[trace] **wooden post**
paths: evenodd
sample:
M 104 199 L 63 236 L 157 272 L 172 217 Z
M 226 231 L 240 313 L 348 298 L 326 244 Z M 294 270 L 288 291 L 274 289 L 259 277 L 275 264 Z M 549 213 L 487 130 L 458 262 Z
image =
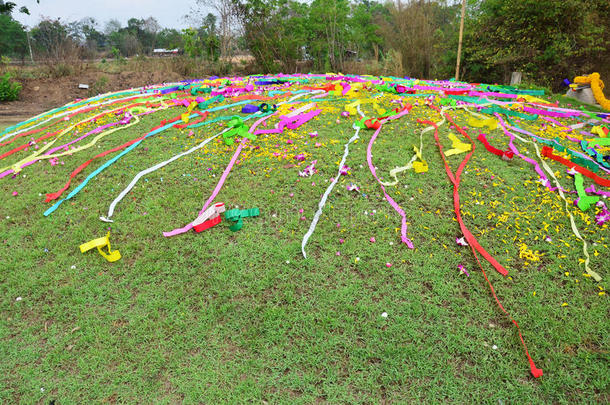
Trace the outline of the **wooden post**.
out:
M 462 43 L 464 23 L 466 3 L 466 0 L 462 0 L 461 16 L 459 36 L 458 48 L 456 68 L 455 79 L 457 82 L 459 79 L 459 74 L 461 54 Z

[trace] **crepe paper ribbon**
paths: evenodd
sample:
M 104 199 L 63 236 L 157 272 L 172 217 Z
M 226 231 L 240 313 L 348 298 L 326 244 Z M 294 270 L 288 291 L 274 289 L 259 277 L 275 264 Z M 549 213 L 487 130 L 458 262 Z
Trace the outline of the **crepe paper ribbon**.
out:
M 417 173 L 422 173 L 428 171 L 428 163 L 424 160 L 420 151 L 416 146 L 412 146 L 415 153 L 414 158 L 405 166 L 401 167 L 397 167 L 389 171 L 389 175 L 395 180 L 391 182 L 381 182 L 382 185 L 387 186 L 393 186 L 399 183 L 398 179 L 396 175 L 402 172 L 412 169 Z M 415 158 L 419 158 L 421 161 L 415 161 Z
M 564 191 L 556 177 L 553 171 L 542 157 L 545 152 L 545 147 L 552 153 L 552 148 L 547 146 L 543 146 L 543 152 L 541 153 L 537 143 L 526 139 L 520 139 L 521 141 L 532 144 L 536 152 L 536 154 L 542 165 L 542 166 L 549 176 L 554 182 L 557 187 L 553 189 L 558 191 L 560 198 L 564 201 L 565 209 L 570 221 L 571 228 L 575 237 L 581 241 L 582 243 L 585 260 L 584 264 L 585 270 L 591 277 L 597 281 L 601 281 L 601 277 L 590 268 L 590 256 L 588 252 L 588 246 L 586 242 L 582 237 L 577 227 L 573 216 L 570 209 L 568 201 L 565 196 Z M 591 192 L 595 192 L 600 193 L 592 185 L 588 190 Z M 510 129 L 523 131 L 518 128 L 512 128 Z M 550 183 L 548 188 L 551 189 Z M 500 124 L 504 124 L 501 120 Z
M 601 137 L 601 138 L 605 138 L 608 136 L 609 130 L 608 128 L 600 126 L 594 126 L 591 130 L 590 132 Z
M 296 115 L 296 111 L 288 115 L 280 117 L 280 121 L 277 125 L 277 128 L 265 130 L 258 130 L 253 133 L 257 135 L 261 134 L 282 133 L 286 128 L 291 129 L 296 129 L 307 122 L 314 118 L 321 113 L 322 110 L 318 109 L 304 113 L 299 113 L 299 115 Z
M 587 211 L 592 205 L 597 203 L 601 199 L 596 196 L 588 196 L 585 191 L 584 186 L 584 180 L 582 174 L 576 173 L 574 176 L 575 187 L 577 191 L 578 195 L 578 200 L 577 204 L 578 208 L 583 211 Z
M 514 152 L 510 150 L 501 150 L 491 145 L 488 141 L 485 134 L 482 133 L 476 138 L 484 145 L 487 150 L 495 155 L 500 157 L 504 160 L 511 160 L 514 156 Z
M 223 102 L 225 99 L 225 97 L 221 95 L 218 95 L 198 103 L 198 109 L 201 110 L 209 110 L 210 105 L 217 103 Z M 233 100 L 236 101 L 238 100 Z
M 198 215 L 201 215 L 209 206 L 216 197 L 220 191 L 232 169 L 244 146 L 249 140 L 248 138 L 244 137 L 234 153 L 212 193 L 208 199 L 204 204 Z M 184 233 L 193 228 L 192 222 L 183 227 L 174 229 L 174 230 L 167 232 L 163 232 L 163 236 L 170 237 Z M 262 117 L 253 124 L 249 132 L 254 132 L 257 126 L 264 121 L 270 116 L 277 114 L 276 112 L 270 115 Z M 288 102 L 289 102 L 312 93 L 310 92 L 294 95 Z M 294 113 L 300 112 L 300 109 L 294 111 Z M 307 105 L 302 108 L 311 108 Z
M 467 152 L 471 150 L 472 146 L 471 144 L 467 144 L 462 142 L 453 134 L 449 134 L 449 136 L 448 136 L 452 142 L 452 149 L 448 150 L 449 151 L 444 152 L 447 157 Z
M 596 163 L 602 166 L 607 169 L 610 169 L 610 163 L 604 160 L 604 156 L 595 149 L 593 148 L 588 147 L 589 143 L 589 142 L 583 140 L 579 142 L 581 149 L 594 159 Z M 601 138 L 604 139 L 610 139 L 610 138 Z
M 191 88 L 191 95 L 195 96 L 198 93 L 210 94 L 212 92 L 212 88 L 210 87 L 203 87 L 203 85 L 199 86 Z
M 149 103 L 140 102 L 116 109 L 105 111 L 95 116 L 80 121 L 72 125 L 65 129 L 49 133 L 33 141 L 24 144 L 0 155 L 0 159 L 8 156 L 16 152 L 29 147 L 34 143 L 37 143 L 59 134 L 59 138 L 77 126 L 96 120 L 106 115 L 115 114 L 127 108 L 133 108 L 144 105 Z M 21 164 L 27 161 L 45 151 L 50 145 L 46 145 L 42 150 L 39 150 L 29 158 L 24 159 L 20 162 Z M 89 111 L 95 109 L 95 107 L 91 107 L 79 111 Z M 124 101 L 130 101 L 140 98 L 136 97 L 134 98 L 130 98 Z M 67 119 L 71 118 L 76 113 L 68 115 Z M 55 141 L 54 140 L 51 142 L 51 146 Z M 11 143 L 14 139 L 6 143 Z M 15 166 L 19 166 L 19 164 L 15 164 Z
M 571 117 L 579 114 L 571 113 L 564 113 L 552 111 L 548 111 L 539 109 L 535 109 L 527 106 L 523 106 L 523 111 L 529 113 L 537 115 L 546 116 L 557 117 L 564 118 Z
M 111 218 L 117 205 L 133 188 L 142 177 L 147 175 L 173 162 L 174 161 L 192 153 L 202 148 L 214 139 L 230 129 L 228 128 L 223 131 L 213 136 L 208 138 L 199 144 L 188 150 L 176 155 L 165 161 L 161 162 L 138 173 L 119 195 L 111 203 L 106 217 L 101 216 L 100 219 L 105 222 L 113 222 Z M 245 120 L 252 118 L 252 116 L 244 119 Z
M 509 116 L 516 117 L 521 119 L 530 121 L 534 121 L 538 119 L 538 115 L 532 115 L 514 111 L 506 109 L 493 105 L 494 106 L 487 107 L 481 110 L 482 113 L 488 114 L 492 114 L 492 115 L 497 113 Z
M 228 124 L 231 129 L 223 134 L 223 139 L 226 145 L 233 145 L 235 137 L 247 138 L 251 140 L 256 140 L 256 135 L 250 133 L 243 120 L 241 117 L 235 117 L 230 120 Z
M 109 160 L 93 172 L 65 198 L 57 202 L 43 213 L 44 216 L 48 216 L 56 210 L 63 202 L 72 198 L 78 194 L 88 183 L 88 182 L 129 152 L 134 149 L 147 138 L 157 134 L 173 126 L 176 118 L 167 124 L 155 128 L 143 137 L 132 144 L 115 157 Z M 193 114 L 192 118 L 198 115 Z
M 380 182 L 385 186 L 392 186 L 398 184 L 398 180 L 396 175 L 403 172 L 413 168 L 413 164 L 405 166 L 399 167 L 393 168 L 395 169 L 390 170 L 389 175 L 395 180 L 391 182 Z
M 81 253 L 84 253 L 96 247 L 99 253 L 103 257 L 109 262 L 115 262 L 121 259 L 121 253 L 117 250 L 112 251 L 109 239 L 110 233 L 109 231 L 106 236 L 100 238 L 94 239 L 79 246 Z M 107 246 L 108 250 L 107 254 L 102 248 Z
M 545 90 L 527 89 L 519 89 L 513 86 L 499 85 L 500 86 L 490 85 L 486 85 L 485 87 L 487 90 L 505 92 L 515 93 L 520 95 L 524 94 L 525 95 L 532 95 L 537 96 L 545 95 Z
M 112 129 L 110 129 L 101 133 L 88 143 L 84 145 L 56 154 L 51 153 L 70 144 L 70 143 L 50 150 L 43 155 L 38 155 L 40 154 L 33 155 L 34 159 L 24 162 L 24 159 L 16 163 L 12 166 L 12 172 L 17 173 L 21 172 L 22 168 L 42 160 L 48 160 L 57 158 L 68 155 L 71 155 L 78 152 L 92 147 L 101 139 L 117 131 L 128 128 L 139 123 L 139 119 L 136 115 L 130 124 L 118 126 Z M 84 136 L 74 141 L 75 142 L 85 137 Z M 6 173 L 1 173 L 0 177 L 2 177 Z M 0 169 L 1 172 L 5 169 Z
M 198 233 L 210 228 L 220 223 L 221 221 L 221 216 L 220 214 L 224 213 L 226 209 L 224 203 L 220 202 L 215 204 L 211 207 L 207 209 L 204 213 L 198 216 L 192 223 L 194 231 Z
M 610 180 L 601 177 L 589 170 L 575 163 L 560 156 L 553 154 L 553 148 L 549 146 L 543 146 L 542 151 L 542 156 L 552 159 L 560 163 L 569 168 L 572 168 L 578 172 L 591 179 L 597 184 L 604 187 L 610 187 Z
M 116 113 L 124 108 L 118 108 L 111 110 L 107 110 L 93 117 L 87 118 L 75 123 L 64 129 L 49 133 L 35 140 L 34 143 L 37 143 L 57 135 L 57 137 L 52 141 L 48 143 L 29 157 L 21 160 L 20 164 L 31 160 L 35 157 L 41 154 L 51 147 L 54 143 L 64 135 L 72 130 L 76 127 L 114 113 Z M 22 145 L 4 153 L 5 154 L 0 155 L 0 160 L 11 155 L 16 152 L 31 146 L 31 141 Z M 7 168 L 0 169 L 0 171 L 6 170 Z
M 468 103 L 478 105 L 485 104 L 490 103 L 486 100 L 479 97 L 461 96 L 449 96 L 449 98 Z
M 111 203 L 106 217 L 100 217 L 100 220 L 107 222 L 113 222 L 111 219 L 117 205 L 133 188 L 142 177 L 151 173 L 173 162 L 174 161 L 192 153 L 202 148 L 218 136 L 222 134 L 222 132 L 204 140 L 204 141 L 190 149 L 174 156 L 171 158 L 146 169 L 138 173 L 131 181 Z M 225 129 L 227 132 L 229 129 Z
M 434 135 L 439 152 L 444 163 L 447 175 L 454 187 L 453 198 L 454 196 L 454 209 L 461 229 L 466 239 L 489 286 L 495 300 L 502 311 L 506 314 L 516 327 L 527 358 L 530 365 L 530 372 L 536 378 L 543 376 L 543 370 L 536 367 L 534 362 L 529 353 L 518 324 L 505 309 L 496 295 L 495 291 L 484 270 L 478 258 L 477 251 L 502 274 L 506 276 L 508 272 L 491 256 L 482 248 L 476 239 L 465 226 L 461 218 L 460 209 L 459 192 L 460 178 L 462 172 L 475 149 L 475 145 L 469 135 L 453 122 L 452 118 L 448 114 L 444 114 L 448 121 L 452 123 L 458 130 L 463 135 L 471 142 L 472 149 L 462 161 L 454 175 L 445 157 L 442 146 L 439 139 L 438 130 L 435 130 Z M 429 121 L 422 122 L 431 125 L 435 125 L 433 122 Z
M 582 166 L 595 173 L 599 172 L 600 168 L 601 170 L 608 170 L 603 167 L 601 167 L 594 161 L 587 159 L 586 156 L 580 154 L 562 145 L 557 138 L 555 139 L 549 139 L 543 138 L 533 134 L 531 134 L 516 127 L 512 128 L 519 132 L 529 135 L 533 138 L 537 140 L 540 144 L 548 146 L 557 150 L 562 153 L 565 153 L 569 155 L 572 162 L 578 165 Z
M 471 149 L 461 163 L 457 171 L 454 175 L 449 166 L 446 159 L 446 155 L 440 142 L 438 134 L 438 127 L 431 121 L 418 120 L 419 123 L 430 125 L 435 128 L 434 135 L 438 148 L 441 153 L 447 175 L 451 181 L 454 187 L 453 197 L 454 199 L 454 210 L 461 230 L 463 234 L 470 246 L 474 247 L 498 272 L 504 276 L 508 276 L 508 271 L 492 256 L 480 245 L 478 241 L 467 228 L 462 219 L 460 210 L 459 187 L 461 173 L 475 150 L 475 145 L 469 135 L 453 122 L 450 116 L 445 113 L 444 115 L 450 122 L 456 126 L 457 130 L 471 142 Z
M 413 168 L 416 173 L 423 173 L 428 171 L 428 163 L 423 158 L 419 150 L 415 145 L 414 147 L 415 155 L 421 160 L 413 162 Z
M 188 123 L 189 121 L 190 116 L 195 107 L 199 106 L 197 102 L 191 102 L 187 108 L 186 112 L 181 115 L 181 118 L 184 123 Z
M 406 244 L 409 248 L 413 249 L 414 247 L 413 243 L 407 236 L 407 232 L 406 213 L 387 193 L 384 186 L 381 182 L 376 173 L 376 169 L 372 162 L 372 147 L 382 127 L 380 126 L 375 132 L 368 143 L 366 158 L 367 156 L 367 162 L 371 173 L 382 189 L 385 198 L 392 207 L 401 217 L 401 241 Z M 405 114 L 403 112 L 388 119 L 395 119 Z
M 0 142 L 10 137 L 20 134 L 24 131 L 28 131 L 53 119 L 66 116 L 73 116 L 83 111 L 81 110 L 61 112 L 67 109 L 77 107 L 106 98 L 126 95 L 126 97 L 113 100 L 109 100 L 99 103 L 92 107 L 86 107 L 83 109 L 89 111 L 105 105 L 133 100 L 145 96 L 139 95 L 134 97 L 133 95 L 139 92 L 135 90 L 129 90 L 113 93 L 109 93 L 90 98 L 76 103 L 70 103 L 47 112 L 38 115 L 27 120 L 6 128 L 6 129 L 0 132 Z M 25 126 L 39 119 L 49 116 L 52 116 L 47 119 L 21 130 L 12 133 L 12 131 L 22 126 Z M 150 95 L 150 97 L 156 97 L 156 95 Z
M 247 105 L 243 106 L 241 112 L 247 114 L 249 114 L 254 113 L 259 111 L 259 107 L 255 105 L 251 104 L 245 104 Z
M 479 128 L 486 127 L 491 131 L 496 129 L 498 124 L 496 120 L 492 117 L 484 120 L 478 120 L 473 118 L 469 119 L 468 124 L 470 126 Z
M 237 148 L 217 184 L 211 195 L 204 204 L 198 215 L 203 214 L 220 191 L 237 160 L 245 144 L 250 139 L 244 137 Z M 172 237 L 187 232 L 193 228 L 192 222 L 181 228 L 177 228 L 168 232 L 163 232 L 163 237 Z M 255 122 L 250 129 L 250 133 L 262 122 L 268 118 L 266 115 Z
M 206 111 L 202 113 L 198 111 L 194 111 L 201 116 L 192 122 L 190 119 L 188 123 L 180 124 L 175 124 L 174 127 L 180 129 L 189 128 L 196 124 L 199 124 L 207 120 L 209 113 L 210 112 Z
M 340 172 L 345 165 L 347 157 L 349 154 L 349 145 L 351 144 L 359 138 L 359 132 L 361 128 L 357 127 L 354 124 L 355 133 L 344 146 L 344 152 L 341 160 L 339 164 L 339 171 L 330 183 L 318 204 L 318 208 L 307 231 L 304 236 L 301 243 L 301 250 L 304 258 L 307 259 L 305 248 L 310 238 L 313 234 L 321 216 L 328 197 L 341 177 Z
M 518 137 L 513 133 L 508 130 L 502 117 L 496 112 L 496 116 L 500 124 L 505 135 L 509 137 L 509 147 L 512 152 L 526 162 L 534 166 L 534 169 L 541 179 L 541 183 L 551 191 L 556 191 L 552 186 L 550 181 L 536 160 L 522 154 L 519 151 L 514 144 L 514 140 L 518 138 L 520 141 L 525 142 L 524 138 Z
M 235 222 L 228 228 L 234 232 L 239 231 L 243 226 L 243 218 L 253 217 L 257 217 L 261 214 L 259 208 L 253 208 L 249 209 L 243 209 L 245 210 L 235 209 L 229 210 L 225 212 L 225 219 L 228 221 Z

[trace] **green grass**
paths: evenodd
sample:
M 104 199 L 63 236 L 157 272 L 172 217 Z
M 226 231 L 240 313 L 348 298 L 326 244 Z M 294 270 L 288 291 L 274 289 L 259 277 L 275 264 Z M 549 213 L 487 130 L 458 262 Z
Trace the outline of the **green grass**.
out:
M 207 150 L 178 161 L 144 178 L 118 207 L 111 227 L 97 219 L 135 174 L 215 132 L 218 126 L 195 132 L 194 139 L 174 129 L 149 140 L 90 182 L 86 189 L 45 219 L 43 194 L 59 189 L 75 166 L 103 150 L 140 135 L 177 111 L 146 116 L 137 128 L 117 132 L 93 149 L 62 159 L 66 165 L 34 164 L 15 179 L 0 179 L 0 356 L 0 401 L 6 403 L 213 403 L 378 403 L 382 402 L 597 403 L 609 400 L 609 332 L 607 295 L 598 295 L 602 285 L 582 276 L 581 247 L 571 232 L 562 202 L 535 182 L 535 172 L 521 159 L 505 162 L 486 152 L 480 143 L 463 176 L 461 188 L 464 220 L 483 246 L 508 268 L 511 278 L 504 278 L 483 264 L 505 307 L 519 323 L 533 358 L 546 374 L 534 381 L 513 325 L 498 309 L 469 249 L 455 244 L 460 234 L 452 208 L 452 190 L 431 135 L 426 135 L 424 155 L 431 168 L 426 174 L 403 173 L 389 192 L 406 210 L 414 251 L 399 244 L 400 218 L 388 205 L 366 166 L 366 146 L 372 132 L 362 132 L 361 140 L 351 147 L 347 163 L 353 170 L 336 187 L 308 247 L 309 259 L 301 259 L 300 243 L 329 179 L 336 174 L 344 143 L 352 136 L 351 121 L 335 122 L 339 109 L 293 132 L 258 138 L 259 150 L 247 150 L 217 198 L 230 206 L 260 207 L 261 217 L 246 219 L 242 230 L 233 234 L 224 222 L 212 230 L 164 239 L 160 232 L 182 226 L 194 217 L 215 186 L 234 148 L 215 142 Z M 380 175 L 407 162 L 419 137 L 414 117 L 407 117 L 384 127 L 372 151 Z M 594 216 L 572 208 L 578 224 L 591 246 L 592 268 L 608 278 L 608 228 L 585 223 Z M 79 253 L 79 244 L 104 235 L 111 228 L 111 244 L 122 253 L 123 259 L 111 265 L 95 252 Z M 308 179 L 300 179 L 292 155 L 302 152 L 318 162 L 319 173 Z M 544 254 L 540 262 L 526 264 L 518 255 L 521 242 Z M 497 129 L 488 137 L 493 145 L 506 148 L 506 139 Z M 551 161 L 564 187 L 573 188 L 563 168 Z M 430 111 L 418 106 L 411 116 L 436 117 Z M 361 194 L 346 191 L 349 181 L 360 185 Z M 270 153 L 286 149 L 288 158 L 282 161 Z M 446 148 L 450 143 L 445 126 L 440 133 Z M 464 264 L 471 276 L 462 275 L 456 265 Z M 306 133 L 314 129 L 321 135 L 314 141 Z M 463 154 L 450 159 L 455 169 Z M 466 124 L 466 116 L 456 114 L 459 123 Z M 85 173 L 101 165 L 97 161 Z

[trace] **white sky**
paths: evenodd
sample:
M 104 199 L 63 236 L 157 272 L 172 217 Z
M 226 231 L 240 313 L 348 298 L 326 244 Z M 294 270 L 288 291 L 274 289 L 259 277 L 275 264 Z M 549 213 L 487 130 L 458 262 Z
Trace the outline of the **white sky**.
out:
M 162 27 L 181 29 L 189 25 L 183 21 L 182 17 L 190 12 L 191 7 L 195 5 L 195 0 L 58 0 L 40 0 L 40 4 L 36 4 L 36 0 L 11 0 L 17 3 L 17 7 L 26 6 L 30 12 L 30 16 L 17 12 L 12 13 L 14 18 L 30 28 L 34 26 L 40 21 L 42 17 L 61 18 L 62 23 L 81 19 L 85 17 L 94 17 L 98 22 L 102 30 L 109 19 L 117 19 L 125 26 L 130 17 L 140 18 L 155 17 Z

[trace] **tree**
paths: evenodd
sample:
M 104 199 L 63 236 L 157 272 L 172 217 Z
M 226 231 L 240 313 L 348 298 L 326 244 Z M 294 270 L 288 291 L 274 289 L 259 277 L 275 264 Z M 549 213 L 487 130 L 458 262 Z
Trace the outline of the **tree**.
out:
M 165 28 L 158 33 L 156 42 L 158 47 L 168 49 L 183 48 L 183 39 L 181 33 L 175 29 L 171 29 Z
M 76 57 L 77 45 L 74 40 L 69 34 L 69 30 L 67 26 L 63 24 L 59 19 L 52 20 L 47 18 L 43 20 L 35 27 L 31 31 L 34 44 L 38 51 L 43 54 L 48 58 L 52 60 L 61 60 Z
M 350 11 L 348 0 L 314 0 L 311 5 L 309 18 L 310 38 L 312 50 L 312 54 L 316 56 L 316 63 L 319 69 L 332 70 L 338 71 L 343 70 L 344 57 L 348 42 L 350 38 L 347 29 L 348 16 Z
M 11 55 L 9 56 L 18 55 L 23 59 L 27 51 L 27 40 L 25 28 L 20 23 L 13 19 L 10 14 L 0 14 L 0 55 Z
M 607 23 L 610 19 L 610 3 L 605 0 L 479 0 L 471 2 L 465 50 L 467 64 L 465 70 L 469 79 L 485 79 L 507 82 L 511 71 L 523 71 L 531 80 L 558 88 L 562 79 L 598 69 L 602 72 L 610 73 L 607 61 L 610 56 L 610 29 Z
M 267 72 L 272 72 L 284 69 L 291 70 L 295 69 L 297 60 L 302 57 L 302 49 L 307 43 L 309 34 L 307 32 L 308 8 L 307 4 L 289 0 L 246 0 L 242 1 L 235 1 L 237 15 L 244 29 L 244 39 L 248 48 L 252 53 L 260 67 Z
M 194 28 L 182 29 L 183 35 L 184 51 L 187 56 L 194 58 L 202 56 L 203 52 L 203 45 L 198 33 Z
M 17 5 L 16 3 L 12 2 L 5 2 L 4 0 L 0 0 L 0 14 L 7 15 L 5 14 L 11 15 Z M 28 8 L 24 6 L 23 6 L 19 8 L 19 12 L 29 15 L 30 13 Z M 40 1 L 41 0 L 37 0 L 36 1 L 39 5 Z
M 196 0 L 194 9 L 192 8 L 190 14 L 186 16 L 187 20 L 197 26 L 204 26 L 206 23 L 206 19 L 211 14 L 206 12 L 210 8 L 214 11 L 219 19 L 218 28 L 218 37 L 220 49 L 220 53 L 223 58 L 228 58 L 232 55 L 233 43 L 235 39 L 238 21 L 236 3 L 234 0 Z
M 378 62 L 379 56 L 379 48 L 385 42 L 379 33 L 380 26 L 375 21 L 387 14 L 387 9 L 375 1 L 361 0 L 352 6 L 352 15 L 349 21 L 349 27 L 352 32 L 351 37 L 356 48 L 360 50 L 359 57 L 368 56 L 373 56 L 374 60 Z

